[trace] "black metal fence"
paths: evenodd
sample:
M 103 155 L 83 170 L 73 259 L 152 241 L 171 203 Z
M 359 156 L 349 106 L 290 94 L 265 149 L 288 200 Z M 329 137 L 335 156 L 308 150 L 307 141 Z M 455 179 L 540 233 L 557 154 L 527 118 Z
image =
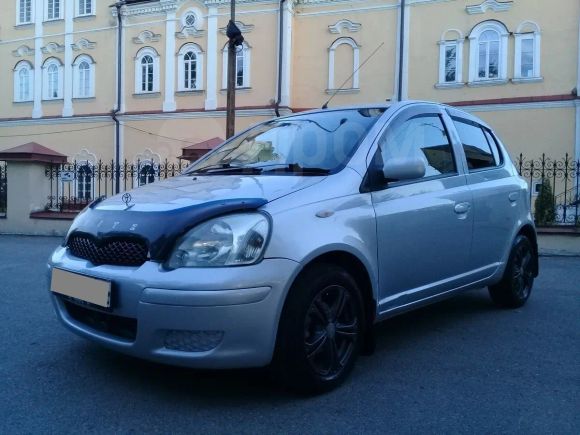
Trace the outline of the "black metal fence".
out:
M 567 154 L 561 159 L 551 159 L 544 154 L 538 159 L 527 159 L 521 153 L 516 161 L 516 165 L 521 176 L 530 182 L 530 201 L 535 204 L 536 220 L 538 224 L 580 225 L 580 160 L 576 160 Z M 547 216 L 545 213 L 539 218 L 540 197 L 542 193 L 542 184 L 545 188 L 542 205 L 547 211 Z M 547 200 L 549 207 L 544 207 Z
M 47 166 L 46 175 L 50 183 L 50 195 L 45 209 L 52 211 L 71 212 L 79 211 L 95 198 L 113 195 L 115 191 L 117 173 L 119 177 L 119 191 L 121 192 L 180 174 L 188 163 L 181 160 L 173 162 L 166 160 L 164 162 L 138 161 L 134 163 L 125 162 L 121 165 L 102 161 L 92 164 L 88 162 L 74 162 Z M 542 185 L 550 185 L 549 201 L 553 204 L 546 222 L 538 222 L 542 224 L 580 225 L 580 160 L 575 160 L 567 154 L 562 159 L 552 159 L 543 154 L 540 158 L 530 159 L 520 154 L 515 163 L 521 176 L 530 183 L 530 202 L 534 205 L 542 189 Z M 0 216 L 6 209 L 6 194 L 5 167 L 0 161 Z
M 6 162 L 0 160 L 0 218 L 5 217 L 7 210 L 7 177 Z
M 128 190 L 178 175 L 190 163 L 182 161 L 172 162 L 166 161 L 159 163 L 148 161 L 138 161 L 134 163 L 125 162 L 120 165 L 116 165 L 112 162 L 99 161 L 93 164 L 85 161 L 60 164 L 54 164 L 47 166 L 45 173 L 50 183 L 50 193 L 46 207 L 48 211 L 71 212 L 78 212 L 94 199 L 103 196 L 110 196 L 116 193 L 117 177 L 119 184 L 119 193 Z

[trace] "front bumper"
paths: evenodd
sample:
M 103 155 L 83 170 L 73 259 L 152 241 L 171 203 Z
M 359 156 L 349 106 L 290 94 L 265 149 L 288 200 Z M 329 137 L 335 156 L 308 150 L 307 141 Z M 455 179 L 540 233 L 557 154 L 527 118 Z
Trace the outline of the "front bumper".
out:
M 265 366 L 272 360 L 279 318 L 288 289 L 299 269 L 299 263 L 285 259 L 266 259 L 252 266 L 212 269 L 181 269 L 170 271 L 163 270 L 158 263 L 147 262 L 140 267 L 94 266 L 88 261 L 71 256 L 62 246 L 54 252 L 49 261 L 49 270 L 55 267 L 112 282 L 112 309 L 103 310 L 93 306 L 79 305 L 75 301 L 54 293 L 50 293 L 59 319 L 72 331 L 112 349 L 138 357 L 160 362 L 198 368 L 229 368 Z

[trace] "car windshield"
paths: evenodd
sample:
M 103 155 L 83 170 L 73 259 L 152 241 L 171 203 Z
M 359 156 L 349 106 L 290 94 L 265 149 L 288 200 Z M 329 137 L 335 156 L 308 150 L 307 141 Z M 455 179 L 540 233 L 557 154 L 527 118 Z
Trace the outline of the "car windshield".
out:
M 210 174 L 239 173 L 300 174 L 319 175 L 336 172 L 344 167 L 368 132 L 384 111 L 384 107 L 376 109 L 351 109 L 328 111 L 294 116 L 272 120 L 254 127 L 213 151 L 206 157 L 195 163 L 186 170 L 185 174 L 201 173 Z

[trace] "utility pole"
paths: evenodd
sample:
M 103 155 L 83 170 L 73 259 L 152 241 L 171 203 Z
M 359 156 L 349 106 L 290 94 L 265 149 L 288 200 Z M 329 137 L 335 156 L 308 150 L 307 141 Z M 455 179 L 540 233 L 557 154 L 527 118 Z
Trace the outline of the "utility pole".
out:
M 226 138 L 228 139 L 235 134 L 235 101 L 236 79 L 236 55 L 237 47 L 243 44 L 244 39 L 239 28 L 235 25 L 235 0 L 231 0 L 231 7 L 230 20 L 228 24 L 226 33 L 229 39 L 228 46 L 228 67 L 227 90 L 227 108 L 226 131 Z

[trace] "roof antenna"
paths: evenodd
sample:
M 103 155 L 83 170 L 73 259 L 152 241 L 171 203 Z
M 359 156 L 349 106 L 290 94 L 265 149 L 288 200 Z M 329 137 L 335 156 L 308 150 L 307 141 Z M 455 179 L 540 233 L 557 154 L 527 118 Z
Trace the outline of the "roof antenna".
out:
M 336 89 L 329 99 L 322 107 L 322 109 L 327 109 L 329 104 L 333 99 L 345 86 L 360 69 L 374 56 L 385 43 L 386 42 L 382 42 L 358 67 L 342 84 L 338 89 Z

